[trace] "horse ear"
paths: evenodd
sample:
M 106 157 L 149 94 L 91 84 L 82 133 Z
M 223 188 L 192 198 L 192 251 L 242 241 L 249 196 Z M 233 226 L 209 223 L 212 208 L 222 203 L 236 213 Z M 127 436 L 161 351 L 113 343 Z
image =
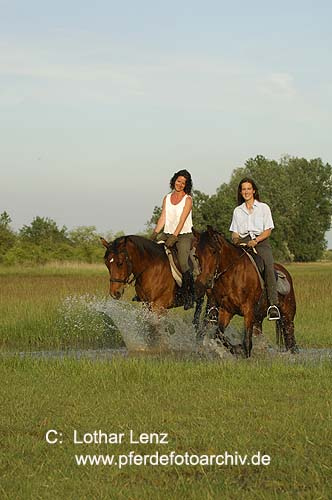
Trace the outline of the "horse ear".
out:
M 102 244 L 105 248 L 108 248 L 109 244 L 103 237 L 100 237 L 100 240 Z
M 192 227 L 192 232 L 194 236 L 198 241 L 200 237 L 200 232 L 194 229 L 194 227 Z

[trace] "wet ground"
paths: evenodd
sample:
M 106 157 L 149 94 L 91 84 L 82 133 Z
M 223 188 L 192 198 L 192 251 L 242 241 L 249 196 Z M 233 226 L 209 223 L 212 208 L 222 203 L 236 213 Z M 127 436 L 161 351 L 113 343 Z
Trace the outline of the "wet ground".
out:
M 199 361 L 226 360 L 228 361 L 241 359 L 241 357 L 233 355 L 218 342 L 213 339 L 206 339 L 198 344 L 196 351 L 175 351 L 159 349 L 156 348 L 152 349 L 147 348 L 129 352 L 126 348 L 80 349 L 54 350 L 27 351 L 17 352 L 4 352 L 0 354 L 0 358 L 17 357 L 22 358 L 45 359 L 66 359 L 103 360 L 111 360 L 118 357 L 125 358 L 154 357 L 165 358 L 177 360 L 195 360 Z M 278 349 L 269 345 L 263 337 L 254 339 L 254 343 L 252 353 L 252 359 L 286 360 L 284 361 L 298 363 L 309 362 L 332 361 L 332 349 L 322 348 L 299 349 L 298 354 L 292 354 L 283 350 Z

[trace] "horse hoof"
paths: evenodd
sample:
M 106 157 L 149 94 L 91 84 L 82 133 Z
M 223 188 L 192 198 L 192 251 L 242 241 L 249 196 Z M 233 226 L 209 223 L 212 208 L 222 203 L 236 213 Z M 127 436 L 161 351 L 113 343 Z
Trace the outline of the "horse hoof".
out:
M 244 357 L 244 353 L 243 349 L 241 345 L 234 345 L 236 346 L 232 346 L 232 348 L 230 350 L 233 355 L 237 356 Z
M 203 338 L 204 340 L 205 335 L 205 331 L 202 329 L 198 329 L 196 335 L 196 340 L 201 341 Z
M 295 345 L 289 349 L 291 354 L 299 354 L 300 351 L 297 345 Z

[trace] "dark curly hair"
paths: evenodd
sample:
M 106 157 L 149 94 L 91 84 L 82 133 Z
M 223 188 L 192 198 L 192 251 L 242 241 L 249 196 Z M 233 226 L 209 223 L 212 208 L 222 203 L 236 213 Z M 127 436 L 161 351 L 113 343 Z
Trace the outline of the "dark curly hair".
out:
M 175 173 L 174 174 L 170 181 L 170 186 L 173 191 L 174 188 L 176 179 L 181 176 L 186 178 L 186 182 L 184 189 L 184 192 L 189 195 L 191 194 L 192 188 L 192 180 L 191 175 L 187 170 L 183 169 Z
M 245 201 L 241 193 L 243 183 L 250 183 L 252 186 L 254 190 L 254 199 L 260 201 L 260 199 L 258 189 L 256 184 L 252 178 L 246 177 L 240 181 L 240 182 L 238 186 L 237 197 L 238 205 L 240 205 Z

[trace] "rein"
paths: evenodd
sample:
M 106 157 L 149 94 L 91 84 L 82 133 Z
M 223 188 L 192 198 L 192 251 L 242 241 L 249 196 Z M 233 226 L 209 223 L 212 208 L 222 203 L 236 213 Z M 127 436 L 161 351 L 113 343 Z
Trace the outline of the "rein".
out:
M 221 271 L 219 271 L 219 261 L 217 264 L 215 272 L 213 277 L 213 281 L 215 281 L 219 278 L 221 277 L 230 269 L 236 264 L 236 262 L 246 254 L 247 253 L 243 250 L 241 254 L 242 255 L 239 255 L 235 261 L 231 262 L 226 268 Z

